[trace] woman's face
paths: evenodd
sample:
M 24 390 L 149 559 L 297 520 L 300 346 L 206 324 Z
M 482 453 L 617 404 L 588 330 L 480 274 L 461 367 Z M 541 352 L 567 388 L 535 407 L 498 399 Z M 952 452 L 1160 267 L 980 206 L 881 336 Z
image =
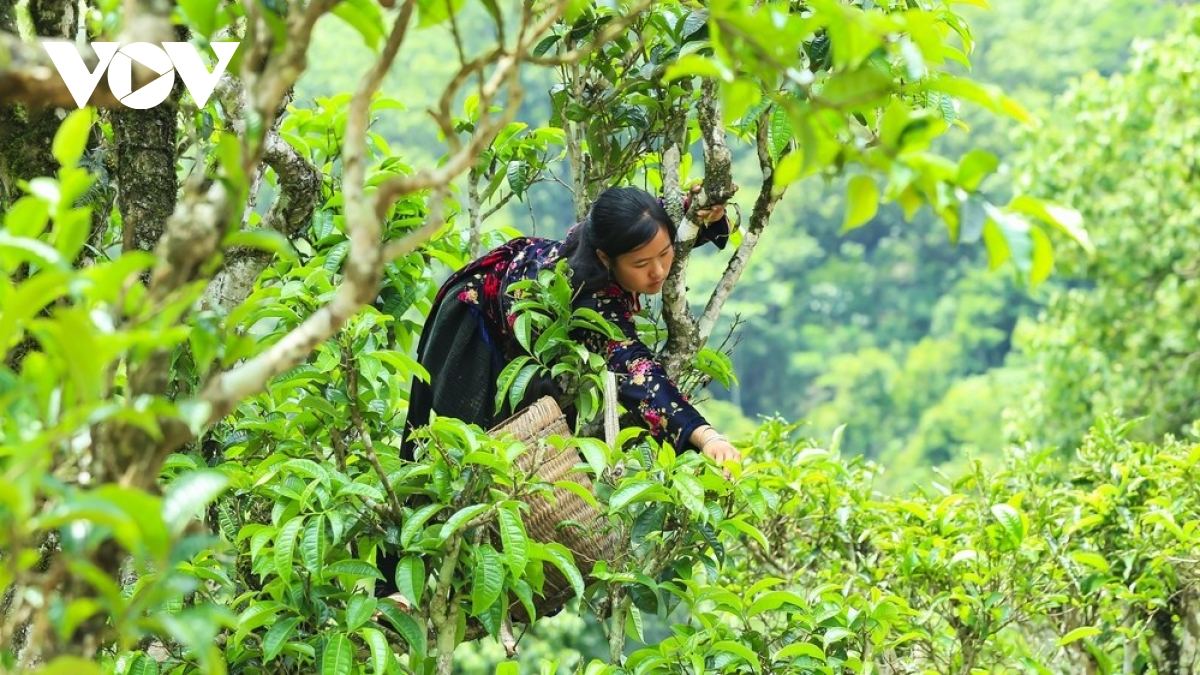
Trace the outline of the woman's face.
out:
M 654 294 L 661 291 L 674 259 L 674 248 L 667 227 L 660 227 L 653 238 L 641 246 L 616 257 L 615 265 L 602 251 L 600 254 L 603 261 L 610 266 L 618 284 L 628 291 L 646 294 Z

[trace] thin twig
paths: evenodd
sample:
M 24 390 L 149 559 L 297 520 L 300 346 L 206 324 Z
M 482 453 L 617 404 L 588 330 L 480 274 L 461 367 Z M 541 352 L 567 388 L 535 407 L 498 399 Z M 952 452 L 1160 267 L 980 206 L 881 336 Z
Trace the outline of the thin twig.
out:
M 630 8 L 622 15 L 608 23 L 597 38 L 583 46 L 552 57 L 530 57 L 528 61 L 535 64 L 545 66 L 557 66 L 577 62 L 585 58 L 598 48 L 610 42 L 624 32 L 635 21 L 639 18 L 640 14 L 653 4 L 652 0 L 643 0 L 636 5 Z
M 480 89 L 479 104 L 481 115 L 485 115 L 500 87 L 507 82 L 509 86 L 509 99 L 502 115 L 488 118 L 479 124 L 466 145 L 462 146 L 439 167 L 422 171 L 411 175 L 394 177 L 380 185 L 376 195 L 376 213 L 382 213 L 400 196 L 447 183 L 468 169 L 478 158 L 479 153 L 493 140 L 496 133 L 515 118 L 519 107 L 522 93 L 519 82 L 517 66 L 525 60 L 534 40 L 558 20 L 565 8 L 566 0 L 560 0 L 530 29 L 524 19 L 517 43 L 512 53 L 502 53 L 497 56 L 495 71 Z M 453 129 L 448 120 L 450 103 L 439 104 L 439 126 Z M 460 70 L 448 91 L 457 86 L 470 74 Z M 448 140 L 456 138 L 454 134 L 449 134 Z

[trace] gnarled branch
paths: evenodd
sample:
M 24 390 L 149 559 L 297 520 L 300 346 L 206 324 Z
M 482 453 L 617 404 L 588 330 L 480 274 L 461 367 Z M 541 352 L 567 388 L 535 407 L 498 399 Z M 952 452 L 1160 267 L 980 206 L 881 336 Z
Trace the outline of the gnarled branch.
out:
M 262 160 L 274 170 L 278 179 L 279 193 L 259 227 L 277 231 L 290 238 L 297 235 L 310 220 L 321 193 L 321 175 L 314 166 L 273 130 L 267 137 Z M 223 267 L 214 277 L 206 291 L 206 300 L 209 305 L 231 308 L 243 302 L 252 290 L 254 282 L 269 263 L 273 253 L 247 248 L 234 248 L 226 251 Z
M 693 316 L 687 304 L 686 266 L 698 232 L 695 220 L 700 209 L 728 201 L 736 189 L 732 180 L 731 154 L 726 141 L 726 132 L 722 124 L 722 113 L 716 82 L 706 79 L 702 85 L 697 111 L 705 159 L 705 176 L 700 190 L 694 194 L 686 214 L 679 218 L 680 227 L 676 243 L 676 255 L 664 293 L 664 317 L 669 329 L 664 366 L 671 375 L 677 378 L 707 340 L 708 335 Z M 683 142 L 677 142 L 664 155 L 664 187 L 668 192 L 668 204 L 682 211 L 681 207 L 670 203 L 681 190 L 678 181 L 678 154 Z
M 699 327 L 701 338 L 707 340 L 725 303 L 739 280 L 775 207 L 782 196 L 783 189 L 776 190 L 774 180 L 774 163 L 770 153 L 770 145 L 768 141 L 768 132 L 771 108 L 761 112 L 758 122 L 756 145 L 763 181 L 740 246 L 729 262 L 721 278 L 710 297 L 700 318 Z

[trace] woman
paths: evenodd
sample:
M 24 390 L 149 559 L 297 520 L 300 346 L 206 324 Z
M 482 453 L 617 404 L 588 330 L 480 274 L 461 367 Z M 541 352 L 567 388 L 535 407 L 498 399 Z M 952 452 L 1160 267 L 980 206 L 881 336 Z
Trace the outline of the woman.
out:
M 488 428 L 507 416 L 508 411 L 493 412 L 497 378 L 505 364 L 523 352 L 512 332 L 511 298 L 506 291 L 511 283 L 531 278 L 565 258 L 571 270 L 575 306 L 592 308 L 623 331 L 624 340 L 611 340 L 593 331 L 579 336 L 592 351 L 606 355 L 609 369 L 617 375 L 619 399 L 657 439 L 670 441 L 675 447 L 697 449 L 719 463 L 740 458 L 738 451 L 688 402 L 637 335 L 632 316 L 640 309 L 639 295 L 660 293 L 674 258 L 675 225 L 657 198 L 635 187 L 609 188 L 597 198 L 586 219 L 570 229 L 564 242 L 538 238 L 518 238 L 496 248 L 452 275 L 439 291 L 419 343 L 418 359 L 431 375 L 430 385 L 413 379 L 403 452 L 411 458 L 413 446 L 409 431 L 428 423 L 431 410 Z M 711 240 L 722 249 L 728 239 L 728 225 L 720 205 L 700 214 L 707 223 L 696 240 L 698 245 Z M 543 391 L 532 385 L 525 401 L 535 400 Z

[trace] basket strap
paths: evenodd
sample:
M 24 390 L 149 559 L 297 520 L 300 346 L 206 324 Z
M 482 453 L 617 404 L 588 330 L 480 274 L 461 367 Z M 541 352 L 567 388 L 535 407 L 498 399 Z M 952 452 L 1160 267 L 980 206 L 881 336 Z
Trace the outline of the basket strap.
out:
M 604 385 L 604 426 L 606 443 L 611 447 L 615 447 L 619 430 L 618 423 L 618 409 L 616 379 L 615 375 L 612 371 L 606 370 L 603 377 Z

